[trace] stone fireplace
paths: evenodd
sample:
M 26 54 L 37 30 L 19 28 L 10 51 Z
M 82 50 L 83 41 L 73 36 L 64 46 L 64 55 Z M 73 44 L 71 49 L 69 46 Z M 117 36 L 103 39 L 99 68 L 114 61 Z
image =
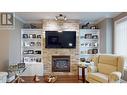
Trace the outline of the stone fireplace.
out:
M 52 72 L 70 72 L 70 56 L 52 56 Z
M 65 49 L 57 48 L 58 49 L 54 48 L 45 48 L 45 32 L 43 32 L 43 55 L 44 71 L 44 75 L 48 75 L 52 73 L 54 73 L 56 75 L 77 75 L 77 65 L 79 62 L 80 61 L 79 56 L 79 20 L 68 20 L 63 24 L 62 28 L 63 26 L 63 31 L 76 31 L 76 48 Z M 57 31 L 59 30 L 59 26 L 57 24 L 56 20 L 43 20 L 43 31 L 51 31 L 49 30 L 54 31 L 52 30 Z M 69 55 L 69 59 L 67 65 L 65 59 L 68 59 L 67 55 L 68 57 Z M 54 65 L 53 60 L 56 61 L 57 61 Z M 57 57 L 61 57 L 62 58 L 57 58 Z

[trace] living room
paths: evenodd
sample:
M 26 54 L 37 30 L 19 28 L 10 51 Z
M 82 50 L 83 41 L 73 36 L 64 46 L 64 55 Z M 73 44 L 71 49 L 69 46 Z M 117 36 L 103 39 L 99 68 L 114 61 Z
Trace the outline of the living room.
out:
M 0 42 L 2 46 L 0 50 L 3 55 L 0 56 L 1 60 L 0 64 L 1 70 L 1 82 L 14 83 L 98 83 L 96 82 L 103 83 L 126 83 L 127 79 L 127 72 L 126 55 L 125 51 L 127 47 L 122 42 L 126 41 L 126 35 L 123 28 L 127 21 L 127 12 L 16 12 L 12 13 L 8 12 L 3 12 L 5 13 L 0 13 L 1 17 L 0 33 Z M 90 75 L 94 72 L 101 74 L 102 75 Z M 98 66 L 92 70 L 93 66 Z M 117 31 L 121 31 L 121 35 L 119 32 Z
M 81 94 L 90 95 L 126 95 L 127 81 L 127 60 L 126 56 L 127 44 L 126 46 L 127 38 L 127 30 L 127 0 L 62 0 L 1 0 L 0 3 L 0 95 L 15 95 L 19 94 L 24 95 L 28 94 L 33 95 L 54 95 L 66 95 L 70 94 L 75 95 Z

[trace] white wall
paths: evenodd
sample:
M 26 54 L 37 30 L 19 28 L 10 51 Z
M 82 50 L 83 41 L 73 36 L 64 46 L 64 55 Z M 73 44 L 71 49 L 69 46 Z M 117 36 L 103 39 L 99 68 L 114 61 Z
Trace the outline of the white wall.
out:
M 113 39 L 113 34 L 112 36 L 113 32 L 113 19 L 111 18 L 107 18 L 97 24 L 100 30 L 100 40 L 101 38 L 100 45 L 100 53 L 112 53 L 112 51 L 113 43 L 112 45 Z
M 113 51 L 113 19 L 112 18 L 108 18 L 107 20 L 106 18 L 106 53 L 112 53 Z
M 9 64 L 15 64 L 20 62 L 21 54 L 21 30 L 23 23 L 20 21 L 16 19 L 15 20 L 15 28 L 10 34 L 10 46 L 9 50 L 10 48 L 9 53 Z

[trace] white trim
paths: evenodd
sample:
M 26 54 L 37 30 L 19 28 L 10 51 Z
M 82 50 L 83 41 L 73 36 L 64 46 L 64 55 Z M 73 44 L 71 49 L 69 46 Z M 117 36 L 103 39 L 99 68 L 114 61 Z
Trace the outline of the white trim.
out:
M 16 15 L 15 14 L 15 18 L 23 23 L 26 23 L 26 21 L 25 21 Z
M 100 19 L 95 21 L 95 24 L 97 24 L 104 20 L 105 19 L 107 18 L 102 18 Z
M 42 20 L 38 21 L 40 20 L 33 20 L 35 21 L 30 20 L 32 21 L 28 21 L 24 22 L 28 24 L 30 23 L 32 23 L 35 24 L 33 23 L 37 24 L 35 23 L 40 24 L 42 23 Z
M 127 16 L 124 17 L 115 21 L 114 24 L 114 25 L 125 20 L 126 18 L 127 20 Z

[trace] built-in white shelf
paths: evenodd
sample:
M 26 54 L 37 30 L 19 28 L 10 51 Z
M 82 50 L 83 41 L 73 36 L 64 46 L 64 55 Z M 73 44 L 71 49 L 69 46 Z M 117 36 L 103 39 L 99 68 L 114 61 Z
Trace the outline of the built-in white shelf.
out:
M 80 29 L 80 58 L 84 58 L 86 60 L 90 59 L 92 57 L 96 54 L 99 53 L 100 49 L 100 34 L 99 36 L 100 32 L 99 34 L 99 29 Z
M 26 65 L 26 69 L 23 73 L 22 76 L 33 76 L 37 75 L 39 76 L 43 76 L 43 58 L 42 60 L 43 53 L 42 44 L 43 46 L 42 41 L 43 41 L 42 36 L 42 29 L 21 29 L 21 62 L 24 62 Z
M 42 52 L 43 54 L 42 49 L 42 29 L 22 29 L 21 32 L 21 62 L 23 62 L 27 64 L 31 64 L 31 63 L 33 64 L 42 63 L 43 59 L 42 61 Z

